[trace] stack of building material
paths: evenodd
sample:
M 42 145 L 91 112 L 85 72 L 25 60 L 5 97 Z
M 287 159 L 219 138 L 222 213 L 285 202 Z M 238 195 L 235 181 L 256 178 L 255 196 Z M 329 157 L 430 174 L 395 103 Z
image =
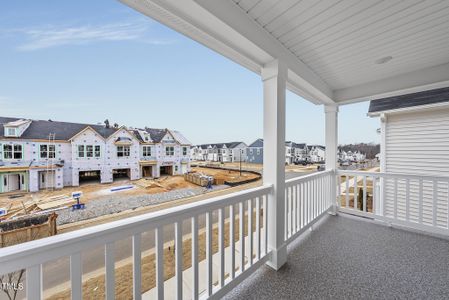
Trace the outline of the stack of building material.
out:
M 214 178 L 211 176 L 205 175 L 201 173 L 193 172 L 191 173 L 187 173 L 184 175 L 184 179 L 189 182 L 191 182 L 197 185 L 204 187 L 206 187 L 211 180 L 213 183 Z
M 8 205 L 10 206 L 3 208 L 6 210 L 6 214 L 0 217 L 0 221 L 11 220 L 16 219 L 23 216 L 36 214 L 39 213 L 43 213 L 47 211 L 53 211 L 71 206 L 73 204 L 76 202 L 74 199 L 67 195 L 60 195 L 52 197 L 46 197 L 24 201 L 16 200 Z

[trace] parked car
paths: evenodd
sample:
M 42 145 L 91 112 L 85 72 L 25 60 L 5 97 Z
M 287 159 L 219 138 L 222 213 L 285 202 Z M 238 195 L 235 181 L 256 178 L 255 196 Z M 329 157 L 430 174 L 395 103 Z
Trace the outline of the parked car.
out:
M 351 164 L 347 161 L 343 161 L 339 164 L 342 166 L 348 166 Z
M 310 163 L 306 160 L 297 160 L 293 163 L 296 165 L 301 165 L 305 166 L 309 164 Z

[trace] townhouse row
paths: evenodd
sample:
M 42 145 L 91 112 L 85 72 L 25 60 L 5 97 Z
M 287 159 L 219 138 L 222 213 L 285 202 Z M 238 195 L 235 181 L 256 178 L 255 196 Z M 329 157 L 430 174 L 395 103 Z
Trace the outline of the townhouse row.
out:
M 313 163 L 324 162 L 325 158 L 325 147 L 318 145 L 308 145 L 304 143 L 296 143 L 288 140 L 285 144 L 285 164 L 292 164 L 300 162 L 309 162 Z M 263 163 L 263 149 L 264 143 L 263 139 L 258 139 L 247 147 L 247 162 L 252 163 L 256 163 L 260 164 Z
M 248 145 L 243 142 L 237 142 L 195 145 L 191 149 L 191 159 L 197 161 L 228 162 L 238 162 L 240 161 L 259 164 L 263 163 L 263 139 L 258 139 L 249 145 Z M 325 150 L 324 146 L 316 145 L 307 145 L 304 143 L 297 143 L 289 141 L 285 143 L 285 160 L 286 164 L 292 164 L 299 161 L 320 162 L 324 162 L 325 156 Z
M 84 182 L 91 182 L 110 183 L 120 178 L 126 178 L 134 180 L 146 177 L 159 177 L 163 175 L 180 175 L 190 171 L 190 153 L 191 143 L 179 132 L 175 130 L 146 128 L 142 129 L 122 127 L 116 128 L 105 125 L 96 125 L 62 122 L 0 117 L 0 193 L 19 191 L 28 191 L 33 192 L 44 189 L 53 188 L 61 188 L 65 186 L 77 186 Z

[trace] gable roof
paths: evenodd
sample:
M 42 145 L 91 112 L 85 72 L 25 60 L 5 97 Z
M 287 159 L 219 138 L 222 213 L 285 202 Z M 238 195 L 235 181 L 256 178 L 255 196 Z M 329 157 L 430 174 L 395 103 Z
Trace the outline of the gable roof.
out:
M 319 145 L 309 145 L 306 147 L 310 150 L 313 148 L 317 148 L 323 150 L 325 150 L 325 146 Z
M 159 143 L 167 133 L 172 134 L 175 139 L 182 145 L 188 145 L 192 144 L 178 131 L 170 131 L 167 129 L 160 129 L 150 128 L 129 130 L 124 126 L 119 127 L 121 128 L 107 128 L 103 125 L 99 125 L 76 123 L 65 122 L 46 120 L 29 120 L 32 121 L 28 128 L 23 132 L 20 138 L 27 139 L 48 139 L 50 133 L 55 133 L 55 140 L 64 140 L 68 141 L 83 131 L 90 128 L 99 134 L 102 138 L 107 139 L 113 135 L 118 131 L 122 129 L 128 130 L 128 132 L 141 142 L 144 142 L 138 131 L 139 130 L 147 132 L 150 136 L 152 142 Z M 26 120 L 22 118 L 0 117 L 0 138 L 4 138 L 4 124 Z
M 89 126 L 104 138 L 107 138 L 118 130 L 117 128 L 107 128 L 103 125 L 98 125 L 75 123 L 65 122 L 46 120 L 33 120 L 29 126 L 23 133 L 20 138 L 27 139 L 48 139 L 50 133 L 55 133 L 55 140 L 68 140 Z M 0 137 L 4 137 L 4 124 L 16 121 L 24 118 L 16 118 L 0 117 Z
M 289 141 L 287 141 L 286 144 L 287 145 L 293 148 L 298 148 L 303 149 L 307 146 L 306 145 L 305 143 L 297 143 Z
M 259 148 L 263 147 L 263 139 L 257 139 L 257 140 L 250 144 L 248 147 L 254 147 Z
M 182 145 L 190 145 L 193 144 L 178 131 L 174 130 L 170 130 L 170 131 L 175 139 L 176 140 Z
M 17 120 L 3 124 L 6 126 L 9 126 L 16 127 L 26 124 L 31 121 L 29 120 L 24 119 L 21 119 Z
M 226 143 L 222 143 L 204 144 L 199 145 L 195 146 L 198 147 L 202 149 L 206 149 L 210 146 L 211 148 L 215 148 L 220 149 L 224 148 L 225 145 L 227 149 L 232 149 L 243 143 L 246 147 L 246 144 L 243 142 L 230 142 Z
M 449 87 L 447 88 L 443 88 L 414 93 L 410 94 L 386 98 L 375 100 L 370 101 L 370 104 L 368 114 L 373 114 L 382 112 L 387 111 L 407 108 L 438 103 L 449 102 Z
M 246 143 L 242 142 L 228 142 L 230 143 L 226 143 L 226 147 L 230 149 L 236 148 L 238 145 L 242 144 L 246 146 Z
M 287 146 L 295 148 L 300 148 L 302 149 L 306 147 L 306 144 L 304 143 L 297 143 L 289 141 L 286 141 L 285 144 Z M 264 143 L 264 140 L 260 138 L 258 139 L 248 146 L 249 147 L 259 148 L 263 147 Z
M 148 133 L 152 142 L 157 143 L 159 143 L 167 133 L 167 129 L 161 129 L 151 128 L 145 127 L 144 129 L 138 128 L 136 128 L 131 131 L 137 139 L 141 142 L 145 142 L 139 132 L 140 131 L 142 131 Z
M 168 130 L 164 129 L 146 128 L 143 130 L 150 134 L 150 138 L 151 138 L 153 142 L 158 143 L 163 139 L 167 132 L 167 131 Z

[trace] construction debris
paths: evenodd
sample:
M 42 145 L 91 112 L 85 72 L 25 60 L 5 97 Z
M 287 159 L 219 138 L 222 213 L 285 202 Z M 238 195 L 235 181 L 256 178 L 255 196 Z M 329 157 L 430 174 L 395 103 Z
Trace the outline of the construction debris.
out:
M 204 187 L 208 186 L 210 183 L 214 181 L 214 178 L 211 176 L 209 176 L 199 172 L 192 172 L 184 174 L 184 179 L 189 182 L 191 182 L 197 185 Z
M 28 241 L 34 240 L 54 235 L 57 233 L 56 220 L 58 215 L 55 212 L 50 214 L 37 216 L 24 216 L 16 220 L 11 220 L 0 223 L 0 248 L 10 246 Z
M 38 212 L 53 211 L 58 208 L 61 208 L 69 206 L 76 202 L 74 199 L 66 195 L 58 195 L 51 197 L 45 197 L 27 200 L 28 201 L 19 201 L 11 202 L 8 207 L 1 208 L 7 212 L 5 214 L 0 216 L 0 221 L 13 220 L 23 216 L 36 214 Z

